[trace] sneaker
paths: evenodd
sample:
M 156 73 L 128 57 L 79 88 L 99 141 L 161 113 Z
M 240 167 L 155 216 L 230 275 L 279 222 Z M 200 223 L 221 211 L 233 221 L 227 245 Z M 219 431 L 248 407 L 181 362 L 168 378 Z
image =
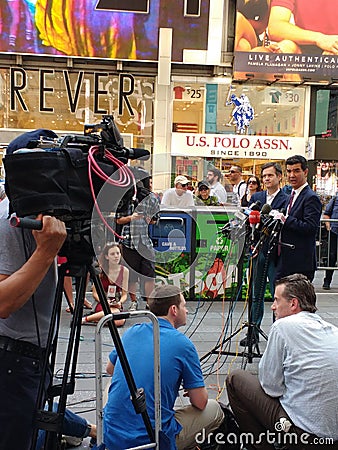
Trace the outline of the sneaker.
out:
M 128 309 L 128 311 L 133 312 L 131 311 L 136 311 L 138 308 L 138 302 L 136 301 L 132 301 Z
M 79 437 L 69 436 L 64 436 L 65 441 L 66 445 L 66 448 L 72 448 L 77 447 L 81 445 L 83 441 L 83 439 Z
M 322 288 L 325 290 L 329 290 L 331 289 L 330 287 L 330 283 L 326 281 L 324 281 Z

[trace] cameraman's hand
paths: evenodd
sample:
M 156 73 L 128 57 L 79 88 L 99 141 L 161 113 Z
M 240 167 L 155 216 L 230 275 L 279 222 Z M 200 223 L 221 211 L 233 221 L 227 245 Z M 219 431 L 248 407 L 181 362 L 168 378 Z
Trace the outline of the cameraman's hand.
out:
M 32 231 L 37 247 L 22 267 L 10 275 L 0 274 L 0 318 L 6 318 L 22 307 L 28 301 L 42 281 L 54 261 L 57 254 L 66 238 L 66 231 L 65 224 L 54 217 L 38 215 L 37 219 L 42 221 L 42 229 Z M 54 288 L 53 284 L 49 287 Z
M 66 238 L 67 234 L 66 230 L 65 223 L 58 219 L 54 217 L 48 216 L 42 216 L 41 214 L 36 218 L 42 221 L 42 230 L 38 230 L 32 231 L 34 237 L 37 245 L 37 250 L 45 253 L 47 257 L 54 258 L 57 254 L 61 248 Z

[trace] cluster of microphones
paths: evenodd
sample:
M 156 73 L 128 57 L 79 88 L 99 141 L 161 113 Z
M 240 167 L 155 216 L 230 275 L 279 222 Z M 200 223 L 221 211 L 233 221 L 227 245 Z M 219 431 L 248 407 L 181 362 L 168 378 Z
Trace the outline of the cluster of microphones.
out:
M 277 210 L 272 209 L 271 205 L 265 203 L 261 208 L 261 202 L 257 201 L 248 208 L 243 212 L 248 216 L 248 220 L 251 228 L 251 239 L 254 240 L 256 230 L 272 237 L 279 233 L 286 219 L 285 215 L 286 211 L 285 209 Z
M 267 204 L 261 206 L 261 202 L 257 201 L 248 208 L 244 209 L 242 213 L 235 214 L 235 217 L 219 230 L 219 232 L 225 235 L 230 234 L 231 231 L 241 229 L 243 228 L 243 224 L 249 223 L 251 230 L 251 241 L 255 241 L 256 234 L 260 233 L 260 237 L 270 236 L 271 239 L 278 236 L 286 219 L 285 215 L 286 211 L 285 209 L 277 210 L 272 209 L 271 205 Z

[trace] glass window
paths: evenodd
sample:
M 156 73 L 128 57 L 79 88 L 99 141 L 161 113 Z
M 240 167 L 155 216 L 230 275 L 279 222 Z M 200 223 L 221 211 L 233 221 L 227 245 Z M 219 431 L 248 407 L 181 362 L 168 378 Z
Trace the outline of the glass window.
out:
M 154 77 L 135 77 L 131 75 L 124 74 L 124 78 L 105 72 L 87 72 L 79 70 L 67 70 L 59 71 L 46 68 L 40 70 L 28 70 L 20 68 L 8 69 L 0 69 L 0 106 L 2 110 L 0 117 L 0 128 L 5 129 L 19 129 L 18 131 L 41 128 L 47 128 L 59 132 L 83 132 L 84 124 L 99 123 L 103 114 L 113 114 L 120 131 L 128 138 L 124 145 L 138 146 L 151 150 L 153 131 Z
M 337 138 L 338 136 L 337 130 L 338 108 L 338 90 L 329 90 L 319 89 L 316 93 L 316 102 L 315 107 L 316 111 L 315 120 L 315 135 L 327 138 Z
M 262 135 L 303 137 L 304 131 L 305 89 L 301 87 L 295 87 L 275 85 L 268 86 L 264 85 L 259 85 L 203 84 L 180 83 L 176 82 L 173 87 L 173 131 L 188 133 L 238 134 Z

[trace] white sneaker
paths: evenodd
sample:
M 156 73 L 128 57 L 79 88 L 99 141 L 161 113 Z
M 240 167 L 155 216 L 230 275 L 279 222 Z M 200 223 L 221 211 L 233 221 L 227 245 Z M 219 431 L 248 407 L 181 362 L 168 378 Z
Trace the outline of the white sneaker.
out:
M 77 447 L 81 445 L 83 441 L 83 438 L 71 436 L 64 436 L 66 443 L 66 448 L 73 447 Z
M 132 301 L 128 309 L 128 311 L 133 312 L 131 311 L 136 311 L 138 308 L 138 302 L 136 301 Z

